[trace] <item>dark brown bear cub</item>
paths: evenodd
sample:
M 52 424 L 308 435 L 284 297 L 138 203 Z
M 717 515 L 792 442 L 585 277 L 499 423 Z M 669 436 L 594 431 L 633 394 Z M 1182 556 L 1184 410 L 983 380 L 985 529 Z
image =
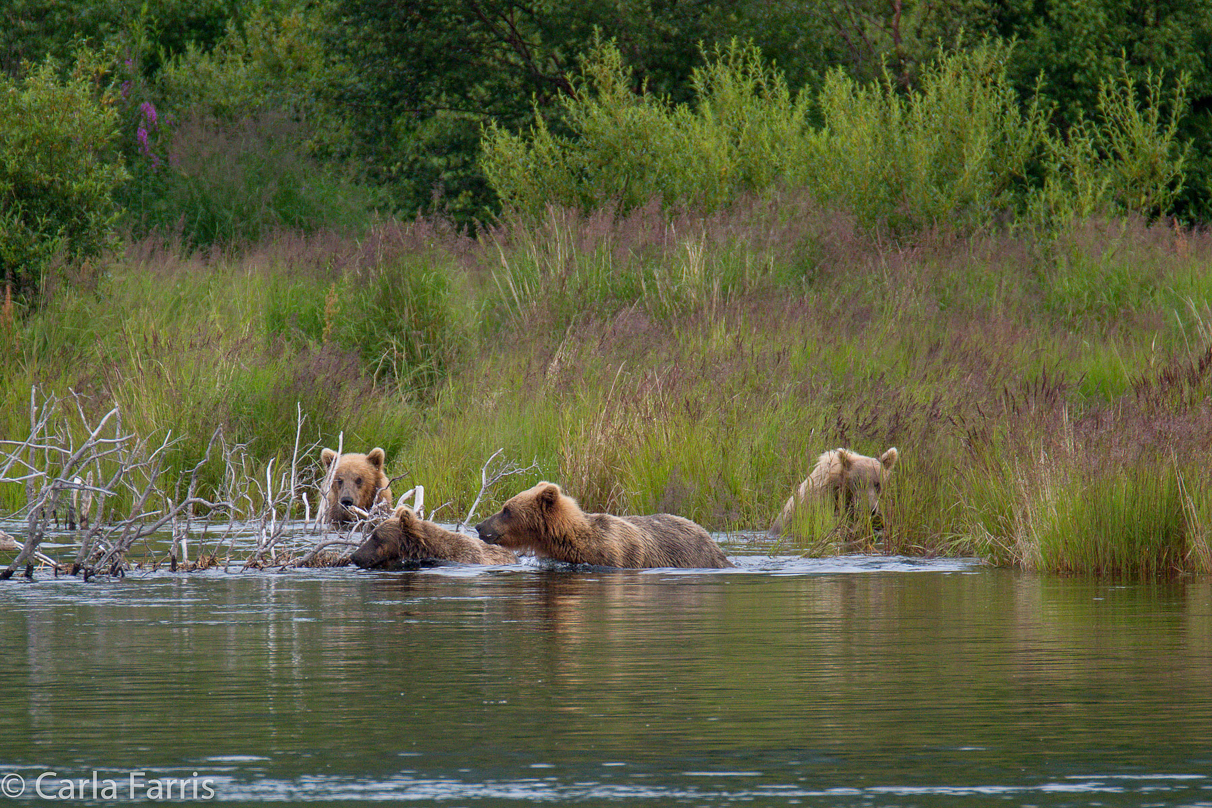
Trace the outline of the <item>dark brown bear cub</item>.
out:
M 685 568 L 724 568 L 733 566 L 704 529 L 692 521 L 669 514 L 616 517 L 609 514 L 584 513 L 574 499 L 563 494 L 557 484 L 544 482 L 507 500 L 500 512 L 476 526 L 480 537 L 487 542 L 569 563 L 628 568 L 680 567 Z
M 367 454 L 346 453 L 339 456 L 332 449 L 324 448 L 320 456 L 326 472 L 337 461 L 330 488 L 326 493 L 329 520 L 337 524 L 348 523 L 358 518 L 351 508 L 356 507 L 367 513 L 379 507 L 385 515 L 392 505 L 392 494 L 389 487 L 389 480 L 384 472 L 385 454 L 383 449 L 377 447 Z
M 403 566 L 410 563 L 438 560 L 467 564 L 517 564 L 517 558 L 514 553 L 501 547 L 489 545 L 478 539 L 449 531 L 432 522 L 420 519 L 410 507 L 401 505 L 391 518 L 378 525 L 371 536 L 351 556 L 352 562 L 361 568 L 386 568 Z

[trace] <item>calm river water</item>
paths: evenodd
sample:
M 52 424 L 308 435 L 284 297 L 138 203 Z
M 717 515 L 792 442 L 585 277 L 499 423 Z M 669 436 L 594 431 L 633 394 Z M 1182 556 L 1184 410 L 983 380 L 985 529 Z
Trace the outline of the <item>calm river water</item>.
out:
M 716 572 L 569 570 L 527 565 L 487 570 L 451 567 L 398 574 L 350 570 L 155 575 L 89 583 L 51 578 L 0 583 L 0 778 L 14 804 L 38 804 L 38 790 L 62 803 L 189 802 L 354 803 L 393 800 L 454 806 L 519 804 L 905 806 L 1001 805 L 1212 806 L 1212 580 L 1203 577 L 1150 585 L 1114 585 L 989 570 L 967 562 L 864 557 L 820 560 L 734 555 L 741 569 Z

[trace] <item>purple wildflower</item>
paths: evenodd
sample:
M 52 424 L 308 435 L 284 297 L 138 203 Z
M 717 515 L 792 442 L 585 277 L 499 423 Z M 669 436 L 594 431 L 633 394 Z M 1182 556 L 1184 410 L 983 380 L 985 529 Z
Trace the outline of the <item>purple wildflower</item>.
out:
M 141 124 L 137 130 L 137 139 L 141 153 L 146 154 L 150 154 L 150 147 L 148 130 Z
M 153 104 L 149 101 L 145 101 L 140 104 L 140 109 L 146 122 L 154 126 L 157 124 L 157 113 Z

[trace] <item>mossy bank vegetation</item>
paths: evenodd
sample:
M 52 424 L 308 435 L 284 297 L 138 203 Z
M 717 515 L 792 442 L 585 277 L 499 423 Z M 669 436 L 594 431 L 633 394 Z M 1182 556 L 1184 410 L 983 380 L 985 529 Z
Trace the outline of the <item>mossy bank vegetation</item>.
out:
M 124 428 L 141 436 L 175 435 L 163 462 L 201 494 L 224 487 L 223 471 L 202 463 L 218 431 L 258 462 L 291 459 L 301 411 L 308 440 L 387 450 L 389 472 L 463 512 L 480 487 L 480 467 L 495 450 L 539 468 L 515 487 L 555 479 L 588 510 L 677 513 L 720 531 L 764 531 L 820 451 L 843 444 L 870 455 L 896 444 L 903 454 L 884 498 L 885 532 L 843 544 L 822 520 L 793 547 L 817 553 L 864 546 L 894 554 L 975 554 L 994 563 L 1078 573 L 1149 575 L 1212 570 L 1209 377 L 1212 373 L 1212 237 L 1161 215 L 1182 188 L 1187 152 L 1173 125 L 1184 108 L 1182 89 L 1110 76 L 1090 122 L 1061 132 L 1038 103 L 1022 104 L 1003 81 L 999 47 L 941 60 L 918 93 L 834 76 L 816 100 L 798 96 L 751 49 L 723 49 L 697 78 L 697 106 L 617 92 L 623 67 L 608 45 L 587 60 L 563 130 L 486 131 L 484 169 L 510 210 L 475 232 L 434 219 L 384 220 L 363 228 L 284 228 L 203 251 L 162 232 L 46 262 L 35 301 L 6 301 L 0 315 L 0 435 L 12 441 L 28 433 L 30 390 L 74 394 L 94 419 L 118 405 Z M 0 506 L 15 512 L 26 503 L 22 485 L 0 488 Z

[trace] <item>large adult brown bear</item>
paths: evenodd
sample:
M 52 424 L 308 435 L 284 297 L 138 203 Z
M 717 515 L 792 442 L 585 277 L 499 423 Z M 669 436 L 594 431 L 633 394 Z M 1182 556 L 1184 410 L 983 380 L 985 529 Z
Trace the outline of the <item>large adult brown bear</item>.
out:
M 564 494 L 556 483 L 542 482 L 506 501 L 500 512 L 476 525 L 480 538 L 487 542 L 569 563 L 628 568 L 680 567 L 685 568 L 724 568 L 733 566 L 704 529 L 692 521 L 669 514 L 618 517 L 606 514 L 583 512 L 575 500 Z
M 338 456 L 333 449 L 324 448 L 321 453 L 321 459 L 327 473 L 335 460 L 336 464 L 330 488 L 326 493 L 329 520 L 337 525 L 357 520 L 357 514 L 350 510 L 354 506 L 367 513 L 379 508 L 385 516 L 392 506 L 392 495 L 387 477 L 384 471 L 385 451 L 377 447 L 367 454 L 347 453 Z
M 433 522 L 420 519 L 412 509 L 405 505 L 400 505 L 391 518 L 379 524 L 368 539 L 352 554 L 351 561 L 361 568 L 386 568 L 402 566 L 411 562 L 438 561 L 484 565 L 517 563 L 517 556 L 505 548 L 487 544 L 479 539 L 449 531 Z

